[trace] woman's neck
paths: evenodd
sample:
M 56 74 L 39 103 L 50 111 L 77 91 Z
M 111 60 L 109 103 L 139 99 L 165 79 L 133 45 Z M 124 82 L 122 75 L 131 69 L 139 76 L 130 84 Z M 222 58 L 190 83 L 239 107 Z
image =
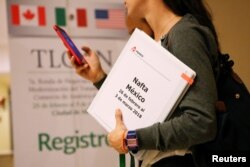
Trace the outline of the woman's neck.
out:
M 169 31 L 182 17 L 175 14 L 165 7 L 161 9 L 159 9 L 155 12 L 152 12 L 147 15 L 146 18 L 145 18 L 152 29 L 154 33 L 154 37 L 155 41 L 159 41 L 163 36 L 169 32 Z

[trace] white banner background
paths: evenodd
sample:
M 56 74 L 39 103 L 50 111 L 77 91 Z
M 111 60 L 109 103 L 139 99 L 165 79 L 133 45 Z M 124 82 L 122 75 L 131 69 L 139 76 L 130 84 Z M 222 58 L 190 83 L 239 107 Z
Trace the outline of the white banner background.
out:
M 93 98 L 97 90 L 91 83 L 78 76 L 71 67 L 63 45 L 52 28 L 55 23 L 54 11 L 55 7 L 64 7 L 69 10 L 72 7 L 86 7 L 88 12 L 92 13 L 95 8 L 122 8 L 122 3 L 118 4 L 110 0 L 107 4 L 102 2 L 86 0 L 63 0 L 54 0 L 53 2 L 48 0 L 36 1 L 24 0 L 20 1 L 14 0 L 7 1 L 8 21 L 10 40 L 9 40 L 11 72 L 11 88 L 13 125 L 14 159 L 15 167 L 49 167 L 54 166 L 69 167 L 92 166 L 90 167 L 105 166 L 119 166 L 119 157 L 118 153 L 109 147 L 106 140 L 106 131 L 90 116 L 85 112 Z M 73 40 L 79 48 L 84 45 L 89 46 L 96 51 L 100 57 L 103 66 L 108 73 L 126 42 L 127 34 L 126 30 L 114 30 L 110 29 L 97 30 L 94 26 L 94 17 L 91 13 L 88 17 L 90 25 L 85 29 L 79 28 L 64 27 L 74 39 Z M 46 26 L 42 27 L 17 26 L 12 24 L 11 20 L 13 14 L 10 9 L 13 4 L 21 6 L 24 5 L 41 5 L 46 8 L 47 22 Z M 129 166 L 129 156 L 127 156 L 127 166 Z
M 74 39 L 73 40 L 79 48 L 84 45 L 89 46 L 96 51 L 100 57 L 103 66 L 108 73 L 126 42 L 128 35 L 126 29 L 121 30 L 111 29 L 101 29 L 99 30 L 94 27 L 94 21 L 93 12 L 95 8 L 121 8 L 122 4 L 113 0 L 102 2 L 86 0 L 63 0 L 54 0 L 53 2 L 49 0 L 36 1 L 24 0 L 9 0 L 7 4 L 9 32 L 10 37 L 9 41 L 11 72 L 11 87 L 13 126 L 14 156 L 15 167 L 49 167 L 53 166 L 70 167 L 91 166 L 89 167 L 110 166 L 119 166 L 119 157 L 118 153 L 109 147 L 106 140 L 106 131 L 90 116 L 85 112 L 93 98 L 97 90 L 91 83 L 78 76 L 71 67 L 63 45 L 52 28 L 55 23 L 54 11 L 55 7 L 63 7 L 67 10 L 71 8 L 84 7 L 91 13 L 88 18 L 89 20 L 89 26 L 84 29 L 75 27 L 64 27 Z M 15 25 L 11 22 L 13 14 L 10 9 L 13 4 L 20 6 L 26 5 L 31 6 L 41 5 L 45 7 L 47 19 L 46 26 L 42 27 Z M 127 156 L 127 166 L 129 166 L 129 156 Z
M 118 166 L 119 162 L 118 154 L 112 149 L 107 146 L 104 129 L 92 118 L 86 113 L 86 109 L 91 101 L 96 91 L 93 85 L 79 77 L 69 66 L 69 62 L 64 52 L 66 50 L 57 38 L 12 38 L 10 41 L 12 98 L 14 131 L 14 141 L 15 167 L 46 167 L 59 165 L 63 167 L 76 166 Z M 124 41 L 109 39 L 75 39 L 77 46 L 85 45 L 90 46 L 94 49 L 98 50 L 112 65 L 124 45 Z M 101 56 L 102 63 L 107 72 L 109 70 L 109 66 Z

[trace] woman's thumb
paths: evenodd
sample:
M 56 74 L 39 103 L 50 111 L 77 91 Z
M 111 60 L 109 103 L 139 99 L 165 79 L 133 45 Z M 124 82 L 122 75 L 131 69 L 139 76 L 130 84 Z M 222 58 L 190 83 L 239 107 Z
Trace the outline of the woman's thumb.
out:
M 116 127 L 124 126 L 122 118 L 122 113 L 120 109 L 116 109 L 115 114 L 116 123 Z

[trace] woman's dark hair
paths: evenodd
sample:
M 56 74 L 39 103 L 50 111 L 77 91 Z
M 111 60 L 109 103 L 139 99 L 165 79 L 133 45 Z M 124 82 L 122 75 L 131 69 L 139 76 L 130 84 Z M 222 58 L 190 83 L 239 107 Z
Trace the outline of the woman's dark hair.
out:
M 183 16 L 188 13 L 192 14 L 198 21 L 201 25 L 208 27 L 212 32 L 213 33 L 217 43 L 218 49 L 219 51 L 219 44 L 218 37 L 216 32 L 215 27 L 212 21 L 212 17 L 211 14 L 206 7 L 207 7 L 203 1 L 204 0 L 163 0 L 166 5 L 176 14 L 180 16 Z

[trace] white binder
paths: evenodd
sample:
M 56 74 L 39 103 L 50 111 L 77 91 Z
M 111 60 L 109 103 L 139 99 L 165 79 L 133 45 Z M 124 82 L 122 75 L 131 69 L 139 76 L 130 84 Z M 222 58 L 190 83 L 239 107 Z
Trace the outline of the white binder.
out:
M 131 130 L 146 127 L 158 122 L 162 122 L 169 116 L 194 80 L 196 73 L 186 65 L 179 60 L 141 30 L 136 29 L 131 36 L 121 53 L 102 86 L 98 92 L 87 110 L 87 112 L 91 115 L 109 132 L 115 128 L 115 111 L 118 107 L 122 110 L 123 118 L 126 127 Z

